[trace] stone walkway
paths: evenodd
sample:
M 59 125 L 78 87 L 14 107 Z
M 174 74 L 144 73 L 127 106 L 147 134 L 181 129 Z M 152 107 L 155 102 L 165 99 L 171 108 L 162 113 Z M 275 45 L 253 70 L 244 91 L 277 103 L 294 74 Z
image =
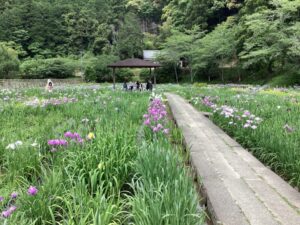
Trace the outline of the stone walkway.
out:
M 178 125 L 182 130 L 187 146 L 190 150 L 191 162 L 197 173 L 200 177 L 209 212 L 214 224 L 235 225 L 273 225 L 277 224 L 296 225 L 300 225 L 300 193 L 294 189 L 287 183 L 260 162 L 201 113 L 195 109 L 181 97 L 173 94 L 166 94 L 175 119 Z

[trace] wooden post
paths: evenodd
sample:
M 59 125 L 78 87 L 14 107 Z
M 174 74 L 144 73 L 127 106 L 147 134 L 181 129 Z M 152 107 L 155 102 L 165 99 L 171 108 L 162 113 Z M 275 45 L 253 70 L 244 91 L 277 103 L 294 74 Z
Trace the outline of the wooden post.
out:
M 113 89 L 115 90 L 116 89 L 115 80 L 115 68 L 113 66 Z

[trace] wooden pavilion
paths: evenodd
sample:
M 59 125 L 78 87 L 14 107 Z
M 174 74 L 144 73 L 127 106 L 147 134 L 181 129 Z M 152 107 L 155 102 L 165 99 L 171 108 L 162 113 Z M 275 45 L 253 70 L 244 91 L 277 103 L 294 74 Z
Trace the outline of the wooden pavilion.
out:
M 115 75 L 115 70 L 118 68 L 149 68 L 150 70 L 150 78 L 152 75 L 152 68 L 156 68 L 161 67 L 161 65 L 152 61 L 139 59 L 137 58 L 131 58 L 133 59 L 128 59 L 124 60 L 108 65 L 108 67 L 113 69 L 113 87 L 115 90 L 115 82 L 116 84 Z M 156 75 L 154 71 L 154 87 L 156 84 Z

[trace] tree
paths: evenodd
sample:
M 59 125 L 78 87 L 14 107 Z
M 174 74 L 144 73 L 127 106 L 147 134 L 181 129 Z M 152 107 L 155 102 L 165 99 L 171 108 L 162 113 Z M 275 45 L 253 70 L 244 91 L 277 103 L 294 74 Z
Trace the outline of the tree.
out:
M 161 21 L 162 12 L 164 7 L 167 3 L 167 1 L 163 0 L 128 0 L 127 7 L 129 10 L 133 10 L 139 17 L 142 21 L 143 27 L 143 31 L 146 32 L 151 32 L 156 33 L 156 30 L 148 30 L 149 26 L 152 22 L 159 24 Z
M 122 24 L 117 36 L 117 53 L 121 59 L 137 57 L 141 55 L 143 48 L 143 34 L 141 31 L 137 17 L 133 14 L 130 13 L 125 16 L 124 23 Z
M 195 57 L 196 62 L 196 68 L 202 68 L 206 69 L 212 67 L 221 68 L 221 79 L 224 83 L 224 74 L 223 70 L 226 63 L 229 63 L 236 58 L 236 45 L 237 43 L 235 39 L 235 31 L 234 18 L 229 17 L 227 21 L 219 25 L 211 32 L 195 43 L 196 47 L 193 49 Z M 210 82 L 210 75 L 208 78 Z
M 203 33 L 199 32 L 199 28 L 196 27 L 192 30 L 186 30 L 186 32 L 182 32 L 177 30 L 172 30 L 172 35 L 166 39 L 165 45 L 164 43 L 163 46 L 163 52 L 164 52 L 162 56 L 163 57 L 168 61 L 173 63 L 174 65 L 174 69 L 178 67 L 176 65 L 180 59 L 181 58 L 185 58 L 188 64 L 188 66 L 190 73 L 190 77 L 191 83 L 193 83 L 195 75 L 195 67 L 196 63 L 195 58 L 195 53 L 193 49 L 196 47 L 194 44 L 196 40 L 200 38 Z
M 287 63 L 299 60 L 299 54 L 294 50 L 299 49 L 299 36 L 295 35 L 300 32 L 299 29 L 299 17 L 300 3 L 299 1 L 277 0 L 270 1 L 272 8 L 263 8 L 252 14 L 244 16 L 244 21 L 239 25 L 243 27 L 239 30 L 244 33 L 243 49 L 239 55 L 243 62 L 244 68 L 250 68 L 255 67 L 266 68 L 270 74 L 274 72 L 274 69 L 279 69 L 284 67 Z
M 233 14 L 237 14 L 239 10 L 242 6 L 243 0 L 192 0 L 186 1 L 171 0 L 163 10 L 163 19 L 166 20 L 170 17 L 173 25 L 178 29 L 182 31 L 185 29 L 192 29 L 193 25 L 198 25 L 201 29 L 206 30 L 211 30 L 218 24 L 226 20 L 228 16 L 232 16 Z
M 160 54 L 158 57 L 158 60 L 162 65 L 171 64 L 174 69 L 175 79 L 177 84 L 179 83 L 178 72 L 178 66 L 180 58 L 180 56 L 179 52 L 176 51 L 174 47 L 173 49 L 172 46 L 165 46 L 164 50 Z
M 11 78 L 15 77 L 18 73 L 19 69 L 19 61 L 17 57 L 17 54 L 13 49 L 0 45 L 0 78 Z
M 73 50 L 72 53 L 79 54 L 80 54 L 80 52 L 84 51 L 90 48 L 91 42 L 92 44 L 96 37 L 96 30 L 99 25 L 98 21 L 91 16 L 92 15 L 92 11 L 84 9 L 83 9 L 78 12 L 76 11 L 69 12 L 69 13 L 64 15 L 65 19 L 65 23 L 67 24 L 67 29 L 69 36 L 68 44 L 71 48 Z

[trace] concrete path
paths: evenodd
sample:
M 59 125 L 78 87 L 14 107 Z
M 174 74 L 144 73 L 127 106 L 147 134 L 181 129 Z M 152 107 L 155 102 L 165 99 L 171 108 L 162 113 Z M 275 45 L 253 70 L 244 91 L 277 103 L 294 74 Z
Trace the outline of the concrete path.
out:
M 166 94 L 175 119 L 178 125 L 182 130 L 187 146 L 190 150 L 191 162 L 197 173 L 201 177 L 204 195 L 207 200 L 208 209 L 214 224 L 235 225 L 273 225 L 277 224 L 296 225 L 300 225 L 300 193 L 294 189 L 287 183 L 260 162 L 201 113 L 195 109 L 181 97 L 173 94 Z

